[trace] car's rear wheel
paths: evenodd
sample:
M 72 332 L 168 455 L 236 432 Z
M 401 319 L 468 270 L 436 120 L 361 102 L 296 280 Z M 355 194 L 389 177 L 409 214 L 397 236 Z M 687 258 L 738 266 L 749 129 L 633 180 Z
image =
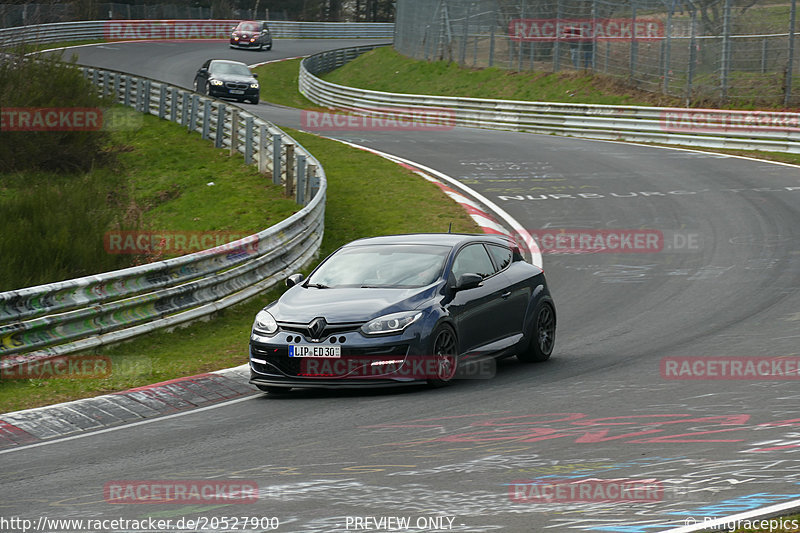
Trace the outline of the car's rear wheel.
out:
M 442 324 L 436 328 L 432 336 L 431 353 L 434 360 L 435 377 L 427 378 L 427 383 L 433 387 L 441 387 L 450 383 L 457 372 L 458 364 L 458 346 L 456 334 L 452 327 L 446 324 Z
M 527 350 L 517 354 L 517 358 L 521 361 L 526 362 L 543 362 L 549 359 L 552 353 L 555 341 L 556 321 L 555 311 L 551 303 L 544 301 L 538 304 L 534 316 L 533 329 L 530 336 L 530 342 Z
M 272 43 L 270 43 L 266 45 L 266 50 L 269 51 L 272 49 Z
M 257 383 L 256 387 L 260 390 L 267 393 L 274 394 L 282 394 L 287 393 L 292 389 L 289 387 L 283 387 L 263 385 L 258 385 Z

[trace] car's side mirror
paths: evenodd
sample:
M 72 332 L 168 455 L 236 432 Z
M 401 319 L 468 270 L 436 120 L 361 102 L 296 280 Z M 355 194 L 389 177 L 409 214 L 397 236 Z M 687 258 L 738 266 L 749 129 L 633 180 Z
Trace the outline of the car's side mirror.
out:
M 457 277 L 455 286 L 455 290 L 458 291 L 472 289 L 480 286 L 484 278 L 481 275 L 473 273 L 466 273 Z
M 288 289 L 302 282 L 304 278 L 303 274 L 299 273 L 288 276 L 285 282 Z
M 201 67 L 199 70 L 200 73 L 207 73 L 208 71 L 208 69 L 204 67 Z
M 258 74 L 256 73 L 252 73 L 252 75 L 254 78 L 258 78 Z

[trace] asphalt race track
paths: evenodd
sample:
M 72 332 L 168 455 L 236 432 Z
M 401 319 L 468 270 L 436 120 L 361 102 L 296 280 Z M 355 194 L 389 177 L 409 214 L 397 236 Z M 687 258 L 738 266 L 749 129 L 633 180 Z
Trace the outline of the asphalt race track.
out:
M 368 392 L 296 391 L 283 398 L 254 393 L 251 399 L 140 425 L 0 454 L 0 516 L 99 518 L 256 517 L 279 517 L 279 531 L 354 531 L 354 517 L 409 517 L 412 531 L 431 530 L 431 517 L 445 517 L 443 531 L 662 531 L 698 520 L 800 499 L 800 395 L 796 379 L 665 379 L 661 364 L 665 357 L 800 356 L 800 168 L 698 152 L 557 137 L 458 128 L 439 132 L 334 132 L 329 135 L 408 158 L 458 179 L 499 205 L 529 230 L 595 229 L 620 233 L 650 230 L 661 237 L 657 248 L 624 253 L 544 253 L 544 265 L 559 312 L 556 352 L 547 364 L 524 365 L 513 359 L 500 362 L 492 380 L 464 380 L 442 390 L 412 389 Z M 222 42 L 109 44 L 74 49 L 83 64 L 123 70 L 190 87 L 196 67 L 208 57 L 240 59 L 248 64 L 350 45 L 353 41 L 277 40 L 273 52 L 233 51 Z M 245 505 L 115 505 L 104 502 L 103 487 L 110 480 L 247 479 L 260 486 L 259 502 Z M 517 480 L 652 478 L 663 491 L 644 502 L 514 501 Z M 300 112 L 264 103 L 245 107 L 280 125 L 300 127 Z

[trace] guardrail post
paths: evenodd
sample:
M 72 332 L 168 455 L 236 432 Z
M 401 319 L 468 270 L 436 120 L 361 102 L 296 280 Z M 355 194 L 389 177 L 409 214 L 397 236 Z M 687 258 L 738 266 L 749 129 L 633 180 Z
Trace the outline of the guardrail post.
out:
M 123 102 L 126 107 L 131 107 L 131 82 L 130 77 L 123 75 L 122 78 L 124 79 L 125 83 L 124 98 Z
M 189 121 L 189 131 L 196 131 L 197 127 L 197 117 L 199 105 L 199 96 L 196 94 L 192 94 L 191 97 L 190 120 Z
M 245 120 L 245 164 L 248 165 L 252 164 L 253 160 L 253 132 L 254 124 L 252 116 L 247 116 Z
M 305 205 L 305 196 L 307 183 L 306 182 L 306 155 L 297 155 L 296 159 L 297 173 L 296 202 L 300 205 Z
M 211 100 L 205 100 L 204 105 L 202 121 L 202 139 L 209 139 L 210 137 L 211 106 Z
M 177 113 L 178 109 L 177 100 L 177 96 L 178 92 L 176 88 L 172 87 L 170 89 L 170 121 L 176 124 L 177 120 Z
M 189 93 L 185 91 L 182 91 L 181 96 L 181 125 L 188 128 L 189 120 Z
M 286 143 L 286 170 L 285 193 L 287 197 L 291 197 L 293 195 L 294 187 L 294 162 L 295 160 L 294 155 L 295 145 L 291 143 Z
M 117 104 L 120 100 L 120 75 L 114 73 L 112 74 L 113 78 L 113 88 L 114 100 Z
M 317 165 L 312 162 L 307 162 L 307 177 L 309 185 L 309 200 L 315 197 L 317 192 L 319 188 L 319 179 L 317 171 Z
M 223 104 L 219 104 L 217 111 L 217 116 L 215 136 L 215 148 L 222 148 L 224 144 L 224 126 L 226 115 L 226 106 Z
M 167 91 L 166 89 L 166 85 L 162 83 L 159 90 L 159 99 L 158 116 L 160 119 L 164 119 L 166 115 L 166 95 Z
M 108 95 L 111 91 L 110 77 L 111 73 L 106 71 L 104 71 L 103 78 L 103 95 L 104 97 Z
M 152 84 L 151 80 L 145 80 L 144 85 L 144 97 L 142 103 L 143 108 L 141 112 L 149 114 L 150 110 L 150 104 Z
M 144 80 L 138 78 L 137 83 L 137 90 L 136 99 L 137 109 L 141 112 L 145 112 L 144 105 L 145 98 L 144 93 L 145 92 L 144 87 Z
M 231 139 L 230 150 L 229 155 L 232 156 L 236 153 L 238 148 L 239 132 L 239 113 L 238 109 L 234 108 L 231 115 Z
M 93 69 L 91 82 L 93 86 L 97 87 L 99 84 L 99 73 L 97 69 Z
M 267 146 L 267 139 L 266 141 L 267 129 L 265 124 L 261 124 L 259 130 L 258 164 L 258 169 L 261 174 L 266 174 L 268 169 L 267 168 L 268 157 Z
M 281 148 L 282 140 L 280 134 L 273 134 L 273 184 L 280 185 L 282 172 Z

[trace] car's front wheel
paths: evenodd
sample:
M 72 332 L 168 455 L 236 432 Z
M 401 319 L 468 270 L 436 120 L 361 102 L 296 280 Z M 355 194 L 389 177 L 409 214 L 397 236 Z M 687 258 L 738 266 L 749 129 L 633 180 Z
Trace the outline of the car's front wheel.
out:
M 526 362 L 543 362 L 548 360 L 552 353 L 555 341 L 556 321 L 555 311 L 551 303 L 545 301 L 538 303 L 534 316 L 533 328 L 531 332 L 528 349 L 517 354 L 517 358 L 521 361 Z
M 211 87 L 210 82 L 207 82 L 205 85 L 205 94 L 210 96 L 211 94 Z
M 436 376 L 427 378 L 427 383 L 433 387 L 441 387 L 450 383 L 457 372 L 458 366 L 458 346 L 456 334 L 452 327 L 446 324 L 442 324 L 437 327 L 432 336 L 431 349 L 431 353 L 434 360 L 433 367 Z

